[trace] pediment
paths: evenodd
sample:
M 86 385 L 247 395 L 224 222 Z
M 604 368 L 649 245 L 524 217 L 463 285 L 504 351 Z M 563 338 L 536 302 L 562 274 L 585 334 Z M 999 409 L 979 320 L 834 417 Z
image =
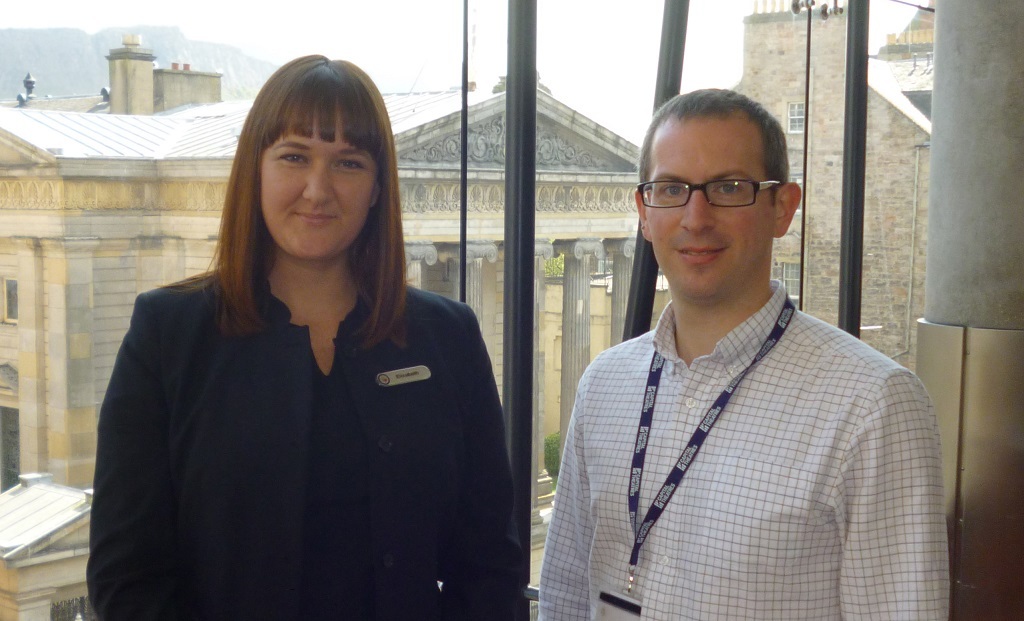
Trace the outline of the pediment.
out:
M 0 128 L 0 169 L 7 169 L 30 168 L 40 166 L 49 166 L 56 164 L 56 156 Z
M 547 94 L 538 90 L 536 168 L 541 172 L 633 173 L 638 148 L 620 136 L 584 117 Z M 400 133 L 396 136 L 399 164 L 401 168 L 458 168 L 461 157 L 461 116 L 457 112 Z M 505 99 L 503 95 L 469 108 L 469 134 L 467 159 L 469 167 L 500 170 L 504 169 L 506 132 Z

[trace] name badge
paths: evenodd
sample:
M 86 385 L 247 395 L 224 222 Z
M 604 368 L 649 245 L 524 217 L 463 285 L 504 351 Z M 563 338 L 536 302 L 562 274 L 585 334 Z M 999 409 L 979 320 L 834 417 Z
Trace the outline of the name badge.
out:
M 631 597 L 624 594 L 615 594 L 601 591 L 596 611 L 597 612 L 596 619 L 604 621 L 633 621 L 641 618 L 641 613 L 642 609 L 639 601 Z
M 379 373 L 376 378 L 377 385 L 384 387 L 390 387 L 428 379 L 432 376 L 429 368 L 423 365 L 416 366 Z

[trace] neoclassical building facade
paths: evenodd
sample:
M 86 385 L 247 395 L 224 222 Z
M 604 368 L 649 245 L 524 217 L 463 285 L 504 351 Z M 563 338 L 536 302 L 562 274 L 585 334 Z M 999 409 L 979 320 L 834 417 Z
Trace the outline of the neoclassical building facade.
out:
M 56 482 L 78 487 L 91 486 L 97 413 L 136 294 L 210 268 L 236 136 L 249 106 L 246 102 L 196 105 L 163 115 L 92 114 L 0 107 L 0 279 L 11 285 L 12 310 L 0 327 L 0 401 L 13 443 L 3 451 L 17 451 L 15 471 L 52 473 Z M 558 429 L 563 407 L 590 357 L 620 334 L 627 286 L 610 286 L 599 270 L 628 281 L 637 220 L 633 200 L 635 146 L 539 91 L 537 154 L 537 317 L 547 319 L 538 330 L 538 366 L 557 379 L 539 377 L 537 434 Z M 459 297 L 460 96 L 458 92 L 386 96 L 396 134 L 403 205 L 409 283 L 455 298 Z M 478 315 L 500 384 L 502 371 L 505 94 L 475 94 L 469 113 L 467 253 L 465 298 Z M 564 276 L 545 279 L 545 261 L 564 255 Z M 563 289 L 566 299 L 554 301 L 547 288 Z M 597 299 L 598 317 L 591 317 L 592 295 Z M 565 401 L 556 393 L 572 384 Z

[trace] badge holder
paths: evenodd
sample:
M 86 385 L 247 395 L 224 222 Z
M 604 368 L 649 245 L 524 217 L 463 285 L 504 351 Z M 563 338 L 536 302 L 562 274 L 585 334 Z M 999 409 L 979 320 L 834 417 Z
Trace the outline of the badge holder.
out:
M 605 592 L 601 592 L 598 598 L 596 619 L 602 621 L 634 621 L 641 618 L 641 605 L 639 601 L 625 594 L 616 594 Z

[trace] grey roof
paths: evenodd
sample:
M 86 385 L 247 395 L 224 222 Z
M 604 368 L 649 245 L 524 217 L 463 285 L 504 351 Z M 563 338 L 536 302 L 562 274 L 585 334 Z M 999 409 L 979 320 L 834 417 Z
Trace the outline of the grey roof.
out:
M 0 108 L 0 128 L 33 145 L 65 158 L 233 158 L 239 132 L 251 105 L 251 100 L 184 107 L 152 116 L 120 115 L 52 111 L 35 108 Z M 416 93 L 401 95 L 385 95 L 385 101 L 396 134 L 459 111 L 461 107 L 461 94 L 458 90 L 436 93 Z M 473 105 L 499 96 L 492 94 L 470 93 L 469 104 Z
M 393 94 L 384 96 L 385 102 L 392 124 L 392 130 L 396 135 L 427 123 L 457 112 L 461 110 L 461 91 L 446 91 L 431 93 Z M 468 94 L 468 105 L 472 106 L 500 96 L 500 94 L 473 92 Z
M 934 63 L 930 55 L 911 59 L 888 61 L 890 70 L 904 92 L 932 91 L 934 82 Z
M 869 62 L 868 81 L 869 86 L 896 108 L 911 121 L 930 135 L 931 131 L 931 121 L 910 100 L 901 88 L 891 69 L 891 63 L 871 58 Z
M 75 112 L 88 112 L 95 113 L 108 111 L 109 105 L 101 95 L 86 95 L 84 96 L 49 97 L 33 98 L 29 100 L 27 107 L 32 109 L 41 110 Z M 19 100 L 0 100 L 0 107 L 14 108 L 19 107 Z
M 53 536 L 79 521 L 88 519 L 91 508 L 87 492 L 52 483 L 52 474 L 36 474 L 20 476 L 22 483 L 0 494 L 0 558 L 7 560 L 21 556 L 23 552 L 47 541 Z
M 61 156 L 97 158 L 107 157 L 122 158 L 152 158 L 182 124 L 166 117 L 156 116 L 147 117 L 141 116 L 42 111 L 29 109 L 0 109 L 0 127 L 27 142 Z

